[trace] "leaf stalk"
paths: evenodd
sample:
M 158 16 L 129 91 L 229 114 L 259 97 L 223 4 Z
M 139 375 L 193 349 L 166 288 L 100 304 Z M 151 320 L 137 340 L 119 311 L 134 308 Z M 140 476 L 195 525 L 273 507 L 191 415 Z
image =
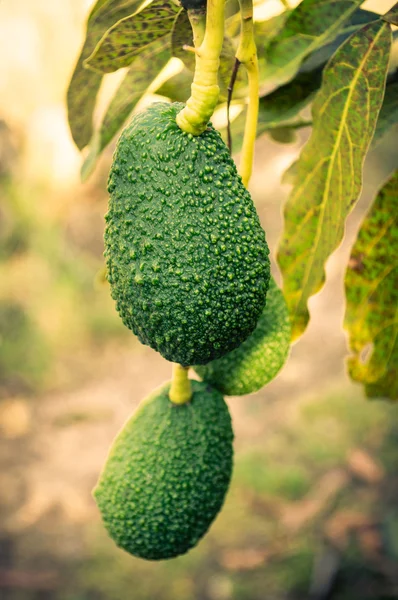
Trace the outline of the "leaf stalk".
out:
M 254 147 L 256 135 L 259 107 L 259 74 L 257 52 L 254 35 L 253 16 L 253 0 L 239 0 L 241 15 L 241 33 L 239 46 L 236 53 L 236 57 L 239 62 L 243 64 L 247 72 L 249 91 L 248 108 L 246 120 L 239 172 L 242 178 L 243 183 L 247 187 L 251 178 L 254 154 Z

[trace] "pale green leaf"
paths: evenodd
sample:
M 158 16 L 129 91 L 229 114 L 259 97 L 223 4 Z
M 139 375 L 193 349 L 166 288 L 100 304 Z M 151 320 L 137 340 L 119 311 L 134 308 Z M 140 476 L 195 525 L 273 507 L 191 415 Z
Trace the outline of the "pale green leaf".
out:
M 202 366 L 196 366 L 195 370 L 201 377 L 226 395 L 242 395 L 252 393 L 262 388 L 276 376 L 285 363 L 289 352 L 291 332 L 287 307 L 282 292 L 271 277 L 270 285 L 267 295 L 266 306 L 253 333 L 236 349 L 221 358 Z
M 378 193 L 374 203 L 364 221 L 352 250 L 345 278 L 345 288 L 347 301 L 344 325 L 349 335 L 349 346 L 353 354 L 348 359 L 349 374 L 354 380 L 363 383 L 369 396 L 385 396 L 393 400 L 398 400 L 398 212 L 398 170 Z
M 285 208 L 285 226 L 278 254 L 278 260 L 284 279 L 284 290 L 291 317 L 293 337 L 298 337 L 306 328 L 309 318 L 307 300 L 322 287 L 325 277 L 325 262 L 342 240 L 345 220 L 358 198 L 362 184 L 362 165 L 372 138 L 383 97 L 391 44 L 391 31 L 389 25 L 380 20 L 367 25 L 351 36 L 339 49 L 325 68 L 322 86 L 313 104 L 313 129 L 311 137 L 301 154 L 297 168 L 297 181 Z
M 99 129 L 94 136 L 90 145 L 90 151 L 82 167 L 82 179 L 85 180 L 91 173 L 100 154 L 123 125 L 158 73 L 167 63 L 170 58 L 169 38 L 163 38 L 149 46 L 136 58 L 115 93 L 106 111 Z
M 176 17 L 180 9 L 172 0 L 154 0 L 151 4 L 138 12 L 121 19 L 106 32 L 96 46 L 93 52 L 84 62 L 85 66 L 101 73 L 109 73 L 130 65 L 136 56 L 146 47 L 153 42 L 170 34 Z
M 175 102 L 186 102 L 189 97 L 191 92 L 192 74 L 188 69 L 184 68 L 181 72 L 174 75 L 165 81 L 156 91 L 157 94 L 164 96 Z
M 284 26 L 279 33 L 265 48 L 265 63 L 260 74 L 261 81 L 273 82 L 278 85 L 289 81 L 298 70 L 303 60 L 318 48 L 336 37 L 347 20 L 363 1 L 361 0 L 310 0 L 303 0 L 288 16 Z
M 93 133 L 93 114 L 97 96 L 102 80 L 102 75 L 88 70 L 83 67 L 83 62 L 90 55 L 105 32 L 115 23 L 122 18 L 134 12 L 141 5 L 141 0 L 98 0 L 94 6 L 88 18 L 86 36 L 85 41 L 73 73 L 67 92 L 68 119 L 73 139 L 79 149 L 83 149 L 90 141 Z

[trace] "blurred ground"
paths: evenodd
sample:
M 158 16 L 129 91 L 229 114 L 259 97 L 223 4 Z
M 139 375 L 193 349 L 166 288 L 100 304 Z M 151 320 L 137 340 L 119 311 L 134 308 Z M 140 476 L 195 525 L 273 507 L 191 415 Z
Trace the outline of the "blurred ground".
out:
M 287 365 L 278 378 L 255 396 L 229 399 L 236 435 L 236 460 L 232 485 L 224 508 L 205 539 L 186 556 L 163 563 L 150 563 L 135 559 L 118 550 L 104 532 L 91 493 L 113 437 L 140 400 L 170 375 L 171 366 L 153 351 L 140 345 L 119 321 L 103 277 L 102 237 L 107 198 L 104 191 L 111 150 L 89 183 L 81 186 L 78 179 L 79 157 L 69 138 L 63 96 L 81 39 L 83 22 L 89 3 L 14 0 L 12 7 L 0 4 L 0 47 L 18 36 L 10 64 L 0 67 L 0 280 L 7 283 L 0 288 L 0 599 L 8 600 L 286 600 L 398 599 L 398 406 L 364 399 L 360 387 L 350 383 L 345 373 L 346 338 L 341 326 L 343 315 L 343 269 L 361 219 L 398 150 L 398 141 L 390 138 L 366 163 L 364 195 L 348 222 L 346 240 L 328 263 L 328 282 L 322 292 L 311 300 L 312 323 L 303 337 L 293 348 Z M 273 253 L 281 230 L 281 206 L 290 188 L 280 185 L 280 176 L 297 154 L 307 132 L 295 143 L 284 147 L 264 138 L 259 141 L 251 188 Z

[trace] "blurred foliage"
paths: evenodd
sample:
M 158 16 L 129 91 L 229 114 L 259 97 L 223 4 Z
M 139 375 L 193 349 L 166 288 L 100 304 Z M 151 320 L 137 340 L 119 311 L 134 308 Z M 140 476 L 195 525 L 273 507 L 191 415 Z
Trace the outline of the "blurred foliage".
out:
M 40 184 L 21 180 L 13 173 L 18 171 L 18 158 L 14 156 L 14 161 L 0 179 L 1 218 L 0 223 L 0 278 L 8 283 L 0 290 L 0 369 L 1 393 L 33 392 L 57 384 L 57 363 L 70 360 L 79 353 L 94 345 L 100 347 L 110 339 L 130 339 L 115 312 L 106 283 L 99 284 L 98 274 L 103 267 L 102 248 L 102 215 L 105 211 L 106 199 L 102 192 L 97 192 L 97 209 L 90 205 L 87 210 L 77 204 L 68 206 L 66 215 L 59 212 L 59 207 Z M 96 211 L 98 215 L 97 221 L 92 218 Z

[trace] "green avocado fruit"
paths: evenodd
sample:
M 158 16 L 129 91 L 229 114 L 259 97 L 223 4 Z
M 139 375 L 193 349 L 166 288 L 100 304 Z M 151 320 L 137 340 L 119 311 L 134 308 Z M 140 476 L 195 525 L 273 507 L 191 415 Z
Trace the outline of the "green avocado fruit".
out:
M 273 279 L 271 278 L 265 307 L 254 331 L 239 347 L 221 358 L 211 362 L 204 366 L 195 367 L 196 372 L 206 381 L 226 395 L 245 395 L 259 390 L 275 377 L 286 361 L 289 352 L 291 336 L 291 329 L 288 310 L 283 294 Z
M 121 431 L 114 442 L 96 488 L 93 493 L 108 532 L 118 546 L 138 557 L 155 560 L 171 558 L 184 553 L 194 546 L 207 530 L 222 506 L 231 478 L 233 455 L 233 433 L 228 408 L 220 392 L 211 388 L 207 383 L 191 381 L 193 394 L 189 403 L 177 405 L 171 403 L 168 395 L 170 383 L 153 392 L 140 406 Z
M 210 124 L 204 133 L 195 137 L 180 130 L 176 123 L 176 116 L 183 106 L 179 103 L 155 103 L 133 117 L 120 136 L 114 156 L 108 183 L 110 199 L 105 236 L 105 253 L 112 296 L 124 324 L 134 332 L 142 342 L 159 351 L 166 359 L 183 365 L 204 364 L 229 352 L 241 344 L 254 329 L 264 307 L 270 274 L 269 253 L 264 233 L 250 195 L 244 186 L 229 152 L 220 135 Z

